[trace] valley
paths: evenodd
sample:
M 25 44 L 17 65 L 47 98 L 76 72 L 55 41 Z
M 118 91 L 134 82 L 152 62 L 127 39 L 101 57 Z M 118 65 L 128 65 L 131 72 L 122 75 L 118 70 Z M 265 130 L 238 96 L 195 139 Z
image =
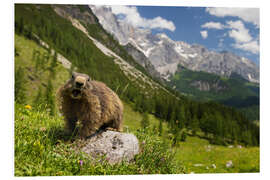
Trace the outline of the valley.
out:
M 136 50 L 131 50 L 138 55 L 130 54 L 125 50 L 133 47 L 124 47 L 103 29 L 95 15 L 87 5 L 50 5 L 16 4 L 15 9 L 15 110 L 15 176 L 36 175 L 68 175 L 119 174 L 153 174 L 225 172 L 259 172 L 259 127 L 244 115 L 253 111 L 253 108 L 258 108 L 259 89 L 258 85 L 231 73 L 231 78 L 205 72 L 192 71 L 177 64 L 175 74 L 169 74 L 166 81 L 151 62 Z M 58 110 L 56 93 L 58 88 L 69 78 L 72 71 L 76 71 L 87 74 L 93 79 L 103 82 L 118 94 L 124 104 L 124 131 L 134 133 L 139 139 L 141 143 L 145 142 L 145 150 L 137 158 L 133 164 L 124 163 L 116 166 L 111 166 L 105 163 L 98 168 L 87 159 L 82 159 L 88 164 L 81 169 L 77 162 L 81 157 L 68 150 L 71 141 L 63 132 L 63 118 Z M 226 167 L 226 161 L 232 161 L 235 165 L 231 168 Z M 210 153 L 202 152 L 208 146 L 214 147 Z M 150 156 L 155 146 L 158 155 L 154 157 Z M 231 106 L 251 109 L 243 109 L 243 113 Z M 240 98 L 239 102 L 231 102 L 236 96 Z M 147 127 L 142 127 L 143 122 L 147 118 Z M 143 57 L 141 61 L 137 61 L 134 57 Z M 164 165 L 157 164 L 164 158 Z M 66 152 L 58 152 L 60 146 Z M 223 105 L 212 101 L 218 101 L 229 106 Z M 254 164 L 250 163 L 251 159 L 255 159 Z M 239 88 L 246 91 L 240 93 Z M 211 168 L 213 163 L 217 168 Z M 240 104 L 244 101 L 248 104 Z M 71 158 L 65 158 L 67 154 Z M 36 168 L 34 164 L 40 164 Z M 199 166 L 193 164 L 204 164 Z M 240 144 L 242 148 L 237 148 Z
M 175 41 L 169 38 L 166 34 L 162 33 L 153 34 L 149 30 L 141 28 L 137 28 L 117 18 L 110 7 L 106 6 L 98 6 L 90 5 L 90 7 L 98 19 L 100 23 L 114 38 L 118 40 L 120 44 L 124 46 L 128 53 L 141 65 L 149 64 L 147 71 L 154 77 L 159 79 L 171 88 L 176 90 L 180 93 L 199 101 L 215 101 L 228 106 L 239 108 L 243 112 L 247 112 L 242 109 L 252 109 L 258 112 L 259 104 L 259 68 L 255 63 L 250 60 L 227 51 L 223 51 L 217 52 L 209 50 L 202 45 L 198 44 L 189 44 L 183 41 Z M 257 112 L 256 117 L 252 116 L 253 120 L 258 120 L 259 116 Z M 185 78 L 176 79 L 181 74 Z M 213 80 L 220 84 L 213 84 Z M 212 85 L 216 87 L 209 90 Z M 160 74 L 155 74 L 153 69 Z M 227 86 L 221 86 L 224 82 Z M 224 91 L 220 91 L 216 88 L 220 88 Z M 250 113 L 245 114 L 249 118 Z M 202 82 L 202 78 L 207 80 Z

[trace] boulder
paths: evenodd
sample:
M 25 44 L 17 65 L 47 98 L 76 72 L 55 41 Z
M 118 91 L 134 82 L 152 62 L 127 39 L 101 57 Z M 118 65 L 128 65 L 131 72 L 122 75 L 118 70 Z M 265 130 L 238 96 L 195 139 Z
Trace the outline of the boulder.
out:
M 97 134 L 85 140 L 82 147 L 80 148 L 82 152 L 84 152 L 88 154 L 95 159 L 102 156 L 105 156 L 105 159 L 111 164 L 113 164 L 121 162 L 122 160 L 129 161 L 133 159 L 135 155 L 139 153 L 139 144 L 138 140 L 135 135 L 131 134 L 123 133 L 112 131 L 105 131 Z

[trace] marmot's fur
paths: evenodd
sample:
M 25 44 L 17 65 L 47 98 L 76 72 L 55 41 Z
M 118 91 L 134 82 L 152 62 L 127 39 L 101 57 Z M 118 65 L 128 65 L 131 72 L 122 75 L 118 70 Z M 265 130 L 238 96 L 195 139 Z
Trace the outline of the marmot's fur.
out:
M 67 81 L 67 83 L 59 89 L 58 94 L 58 98 L 60 105 L 60 110 L 65 118 L 66 124 L 66 128 L 72 133 L 75 129 L 76 125 L 78 125 L 78 132 L 81 137 L 86 137 L 96 133 L 96 131 L 102 128 L 112 129 L 118 131 L 122 131 L 123 115 L 123 105 L 121 101 L 117 95 L 109 88 L 105 84 L 101 82 L 95 81 L 90 80 L 89 76 L 85 74 L 76 73 L 74 72 L 71 79 Z

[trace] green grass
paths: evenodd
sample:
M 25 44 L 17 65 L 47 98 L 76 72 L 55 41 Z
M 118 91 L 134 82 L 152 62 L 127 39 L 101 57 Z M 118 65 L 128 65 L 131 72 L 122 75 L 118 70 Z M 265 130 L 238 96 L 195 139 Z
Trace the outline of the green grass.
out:
M 133 132 L 141 128 L 141 124 L 140 124 L 143 117 L 141 116 L 143 115 L 138 112 L 134 111 L 131 106 L 126 103 L 124 103 L 124 128 L 126 132 Z M 151 114 L 148 114 L 149 118 L 149 121 L 150 127 L 148 128 L 152 129 L 159 126 L 159 121 L 156 117 Z M 163 127 L 164 131 L 168 131 L 167 123 L 163 122 Z
M 232 148 L 225 146 L 210 145 L 208 141 L 197 137 L 192 137 L 188 136 L 187 141 L 179 143 L 179 148 L 177 148 L 176 157 L 177 161 L 183 165 L 185 171 L 188 173 L 192 172 L 197 173 L 228 173 L 255 172 L 259 172 L 259 147 L 244 147 L 240 148 L 236 146 Z M 226 167 L 226 163 L 231 160 L 233 163 L 233 167 L 229 168 Z M 216 168 L 213 167 L 216 166 Z
M 197 137 L 192 137 L 188 136 L 186 142 L 179 142 L 177 147 L 171 148 L 169 139 L 165 139 L 160 137 L 152 130 L 153 124 L 158 124 L 158 120 L 150 116 L 151 127 L 146 131 L 140 130 L 140 122 L 142 115 L 133 111 L 129 105 L 125 104 L 124 120 L 125 132 L 133 133 L 139 138 L 141 153 L 135 157 L 135 161 L 131 163 L 124 162 L 116 165 L 111 165 L 104 161 L 97 163 L 90 161 L 87 157 L 82 154 L 75 153 L 71 148 L 77 143 L 72 143 L 72 137 L 66 134 L 63 129 L 64 125 L 62 117 L 58 116 L 52 117 L 45 111 L 36 107 L 29 109 L 22 105 L 15 104 L 15 176 L 45 176 L 76 175 L 101 175 L 124 174 L 159 174 L 196 173 L 227 173 L 250 172 L 259 172 L 259 147 L 248 148 L 244 147 L 240 149 L 236 147 L 232 148 L 224 146 L 210 145 L 208 141 Z M 230 168 L 226 168 L 226 162 L 231 160 L 234 166 Z M 83 161 L 83 166 L 80 165 L 79 161 Z M 197 168 L 196 164 L 203 164 Z M 214 164 L 217 168 L 212 168 Z M 165 130 L 164 134 L 168 133 Z M 209 152 L 209 146 L 211 147 Z
M 140 142 L 141 153 L 136 157 L 134 162 L 129 164 L 125 162 L 117 165 L 109 165 L 106 161 L 96 164 L 81 154 L 77 154 L 72 151 L 72 137 L 66 134 L 63 129 L 64 125 L 62 117 L 58 116 L 53 117 L 48 115 L 46 108 L 42 109 L 34 107 L 31 110 L 22 105 L 15 104 L 15 141 L 14 145 L 15 157 L 15 176 L 41 176 L 86 175 L 133 174 L 153 174 L 160 173 L 165 174 L 188 173 L 193 172 L 197 173 L 232 172 L 259 172 L 259 148 L 244 148 L 240 149 L 236 148 L 231 149 L 223 146 L 214 146 L 210 152 L 206 152 L 205 147 L 209 145 L 208 141 L 194 137 L 188 137 L 186 142 L 180 142 L 179 147 L 171 149 L 167 131 L 168 131 L 167 123 L 163 122 L 163 129 L 164 133 L 161 139 L 153 129 L 159 125 L 159 120 L 150 114 L 149 116 L 150 126 L 147 132 L 140 130 L 140 122 L 142 119 L 142 114 L 133 110 L 130 104 L 124 103 L 124 128 L 125 132 L 134 133 L 138 138 Z M 22 67 L 26 73 L 27 104 L 31 104 L 37 93 L 38 87 L 42 87 L 47 84 L 49 76 L 49 71 L 41 71 L 40 74 L 34 72 L 34 62 L 31 61 L 34 49 L 43 54 L 47 52 L 44 48 L 40 47 L 36 43 L 16 34 L 15 35 L 15 47 L 19 55 L 15 57 L 15 68 Z M 67 79 L 69 75 L 68 71 L 58 64 L 56 71 L 56 77 L 53 82 L 55 90 Z M 233 168 L 228 169 L 224 166 L 229 159 L 235 164 Z M 200 164 L 205 165 L 201 167 L 195 167 L 194 164 Z M 217 168 L 211 168 L 211 164 L 215 164 Z M 43 67 L 49 67 L 45 63 Z M 80 160 L 84 162 L 80 166 Z
M 73 138 L 65 133 L 63 127 L 64 126 L 62 117 L 57 116 L 53 117 L 49 116 L 47 112 L 36 107 L 29 109 L 22 105 L 15 104 L 15 176 L 35 176 L 90 175 L 136 174 L 168 174 L 183 173 L 182 169 L 176 163 L 174 159 L 174 154 L 170 149 L 170 144 L 163 142 L 164 141 L 152 132 L 138 131 L 133 132 L 138 138 L 140 142 L 140 154 L 135 157 L 135 161 L 130 163 L 124 162 L 114 165 L 110 165 L 104 159 L 100 158 L 98 162 L 91 160 L 81 153 L 75 153 L 72 147 L 76 146 L 76 141 L 72 141 Z M 81 166 L 80 161 L 84 163 Z
M 183 168 L 183 172 L 188 173 L 192 172 L 197 173 L 229 173 L 252 172 L 259 172 L 260 167 L 259 156 L 259 147 L 245 147 L 239 148 L 235 145 L 232 149 L 227 146 L 211 145 L 208 140 L 202 139 L 198 137 L 192 136 L 188 136 L 186 142 L 179 142 L 177 147 L 173 148 L 176 153 L 176 158 L 177 164 Z M 125 126 L 132 132 L 140 128 L 140 122 L 142 118 L 141 114 L 132 110 L 131 107 L 125 104 L 124 117 L 124 122 Z M 159 120 L 150 114 L 150 128 L 151 130 L 154 126 L 158 126 Z M 163 122 L 163 126 L 164 132 L 163 136 L 163 140 L 168 141 L 168 128 L 167 123 Z M 227 168 L 226 163 L 231 160 L 234 165 L 232 168 Z M 202 164 L 202 166 L 196 167 L 196 164 Z M 214 165 L 217 168 L 213 168 Z

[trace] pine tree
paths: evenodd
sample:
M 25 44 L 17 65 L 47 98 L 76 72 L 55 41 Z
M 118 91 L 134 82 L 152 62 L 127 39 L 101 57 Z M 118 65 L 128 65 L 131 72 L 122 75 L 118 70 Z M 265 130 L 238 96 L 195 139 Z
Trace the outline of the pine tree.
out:
M 33 99 L 33 103 L 35 107 L 38 107 L 43 108 L 41 106 L 45 105 L 43 104 L 44 102 L 44 96 L 43 95 L 41 86 L 39 86 L 37 95 L 36 96 L 34 100 Z
M 183 142 L 186 141 L 187 135 L 186 129 L 184 127 L 181 131 L 180 140 L 181 141 Z
M 20 17 L 20 19 L 18 25 L 18 33 L 21 34 L 23 33 L 24 29 L 24 21 L 23 17 Z
M 15 72 L 15 100 L 16 102 L 21 104 L 25 103 L 26 97 L 26 84 L 24 71 L 20 66 Z
M 53 55 L 52 61 L 49 68 L 50 70 L 50 78 L 55 78 L 56 73 L 55 69 L 57 66 L 57 54 L 58 53 L 54 52 L 54 57 Z
M 25 30 L 25 36 L 29 39 L 33 39 L 33 34 L 32 30 L 33 32 L 33 27 L 31 23 L 29 27 L 27 30 L 26 32 Z
M 53 91 L 53 86 L 51 80 L 49 80 L 48 83 L 46 91 L 46 97 L 45 95 L 48 111 L 49 109 L 49 114 L 53 116 L 55 113 L 55 99 Z
M 143 113 L 143 116 L 141 122 L 141 126 L 144 130 L 145 129 L 148 127 L 149 127 L 150 123 L 149 121 L 149 117 L 147 113 Z
M 185 110 L 183 105 L 181 105 L 180 110 L 179 114 L 178 112 L 179 127 L 181 129 L 183 129 L 185 126 Z
M 158 130 L 159 136 L 162 136 L 163 130 L 163 124 L 161 119 L 159 119 L 159 124 L 158 128 L 159 132 Z
M 39 72 L 40 68 L 45 65 L 41 63 L 42 59 L 40 56 L 41 56 L 40 51 L 36 50 L 34 50 L 33 53 L 32 57 L 32 61 L 34 61 L 35 65 L 35 71 L 36 73 Z
M 135 103 L 135 111 L 143 112 L 142 111 L 142 107 L 141 109 L 142 103 L 143 99 L 142 101 L 142 96 L 140 95 L 138 96 L 137 97 Z
M 191 127 L 193 136 L 194 135 L 196 135 L 199 130 L 199 122 L 196 116 L 194 116 L 191 122 Z

